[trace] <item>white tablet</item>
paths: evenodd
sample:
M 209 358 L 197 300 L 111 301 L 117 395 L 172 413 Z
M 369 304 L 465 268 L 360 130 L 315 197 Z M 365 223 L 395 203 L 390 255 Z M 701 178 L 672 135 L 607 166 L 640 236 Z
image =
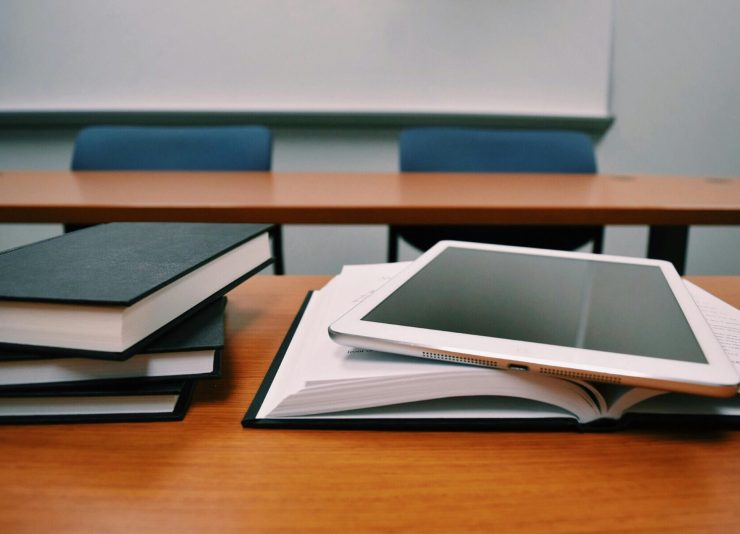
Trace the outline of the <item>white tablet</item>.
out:
M 716 396 L 731 396 L 737 393 L 739 377 L 671 264 L 665 261 L 448 241 L 439 243 L 329 327 L 331 338 L 344 345 L 421 357 L 588 380 Z

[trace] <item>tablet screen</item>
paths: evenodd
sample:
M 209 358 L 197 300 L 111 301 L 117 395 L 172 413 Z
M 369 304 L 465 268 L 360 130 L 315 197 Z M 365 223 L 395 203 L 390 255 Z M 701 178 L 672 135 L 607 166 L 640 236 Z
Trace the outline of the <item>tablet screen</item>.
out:
M 460 333 L 698 363 L 707 361 L 684 315 L 660 269 L 654 266 L 458 248 L 450 246 L 362 318 L 367 321 Z

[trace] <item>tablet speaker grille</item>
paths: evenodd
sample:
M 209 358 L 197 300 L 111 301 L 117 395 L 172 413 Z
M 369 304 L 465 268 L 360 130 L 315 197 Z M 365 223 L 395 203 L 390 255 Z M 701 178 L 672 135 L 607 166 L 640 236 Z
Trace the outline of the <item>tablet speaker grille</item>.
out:
M 422 356 L 428 358 L 437 360 L 454 362 L 480 366 L 497 368 L 499 365 L 497 361 L 491 360 L 480 360 L 468 357 L 439 353 L 424 351 L 422 351 Z
M 598 374 L 564 370 L 560 369 L 541 367 L 539 373 L 561 377 L 590 381 L 605 382 L 615 384 L 620 384 L 622 380 L 618 377 Z

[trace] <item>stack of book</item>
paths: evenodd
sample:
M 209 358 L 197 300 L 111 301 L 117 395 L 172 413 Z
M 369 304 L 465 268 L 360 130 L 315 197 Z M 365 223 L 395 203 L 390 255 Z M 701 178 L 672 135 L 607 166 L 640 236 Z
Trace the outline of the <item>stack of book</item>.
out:
M 175 223 L 113 223 L 93 227 L 0 253 L 0 423 L 160 420 L 181 420 L 189 405 L 194 379 L 219 376 L 227 292 L 272 262 L 267 225 Z

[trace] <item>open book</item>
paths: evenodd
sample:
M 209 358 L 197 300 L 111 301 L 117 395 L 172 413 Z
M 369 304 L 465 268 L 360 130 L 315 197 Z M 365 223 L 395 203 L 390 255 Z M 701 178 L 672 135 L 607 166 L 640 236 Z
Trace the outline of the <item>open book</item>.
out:
M 615 421 L 631 422 L 679 419 L 683 421 L 735 421 L 740 414 L 740 397 L 719 399 L 669 393 L 655 390 L 600 384 L 521 372 L 499 370 L 344 347 L 334 343 L 327 334 L 328 324 L 401 270 L 405 264 L 381 264 L 364 266 L 348 266 L 325 287 L 311 295 L 295 322 L 243 421 L 244 426 L 368 428 L 454 427 L 465 428 L 487 427 L 596 426 L 616 426 Z M 729 357 L 740 367 L 740 311 L 687 281 L 688 288 Z

